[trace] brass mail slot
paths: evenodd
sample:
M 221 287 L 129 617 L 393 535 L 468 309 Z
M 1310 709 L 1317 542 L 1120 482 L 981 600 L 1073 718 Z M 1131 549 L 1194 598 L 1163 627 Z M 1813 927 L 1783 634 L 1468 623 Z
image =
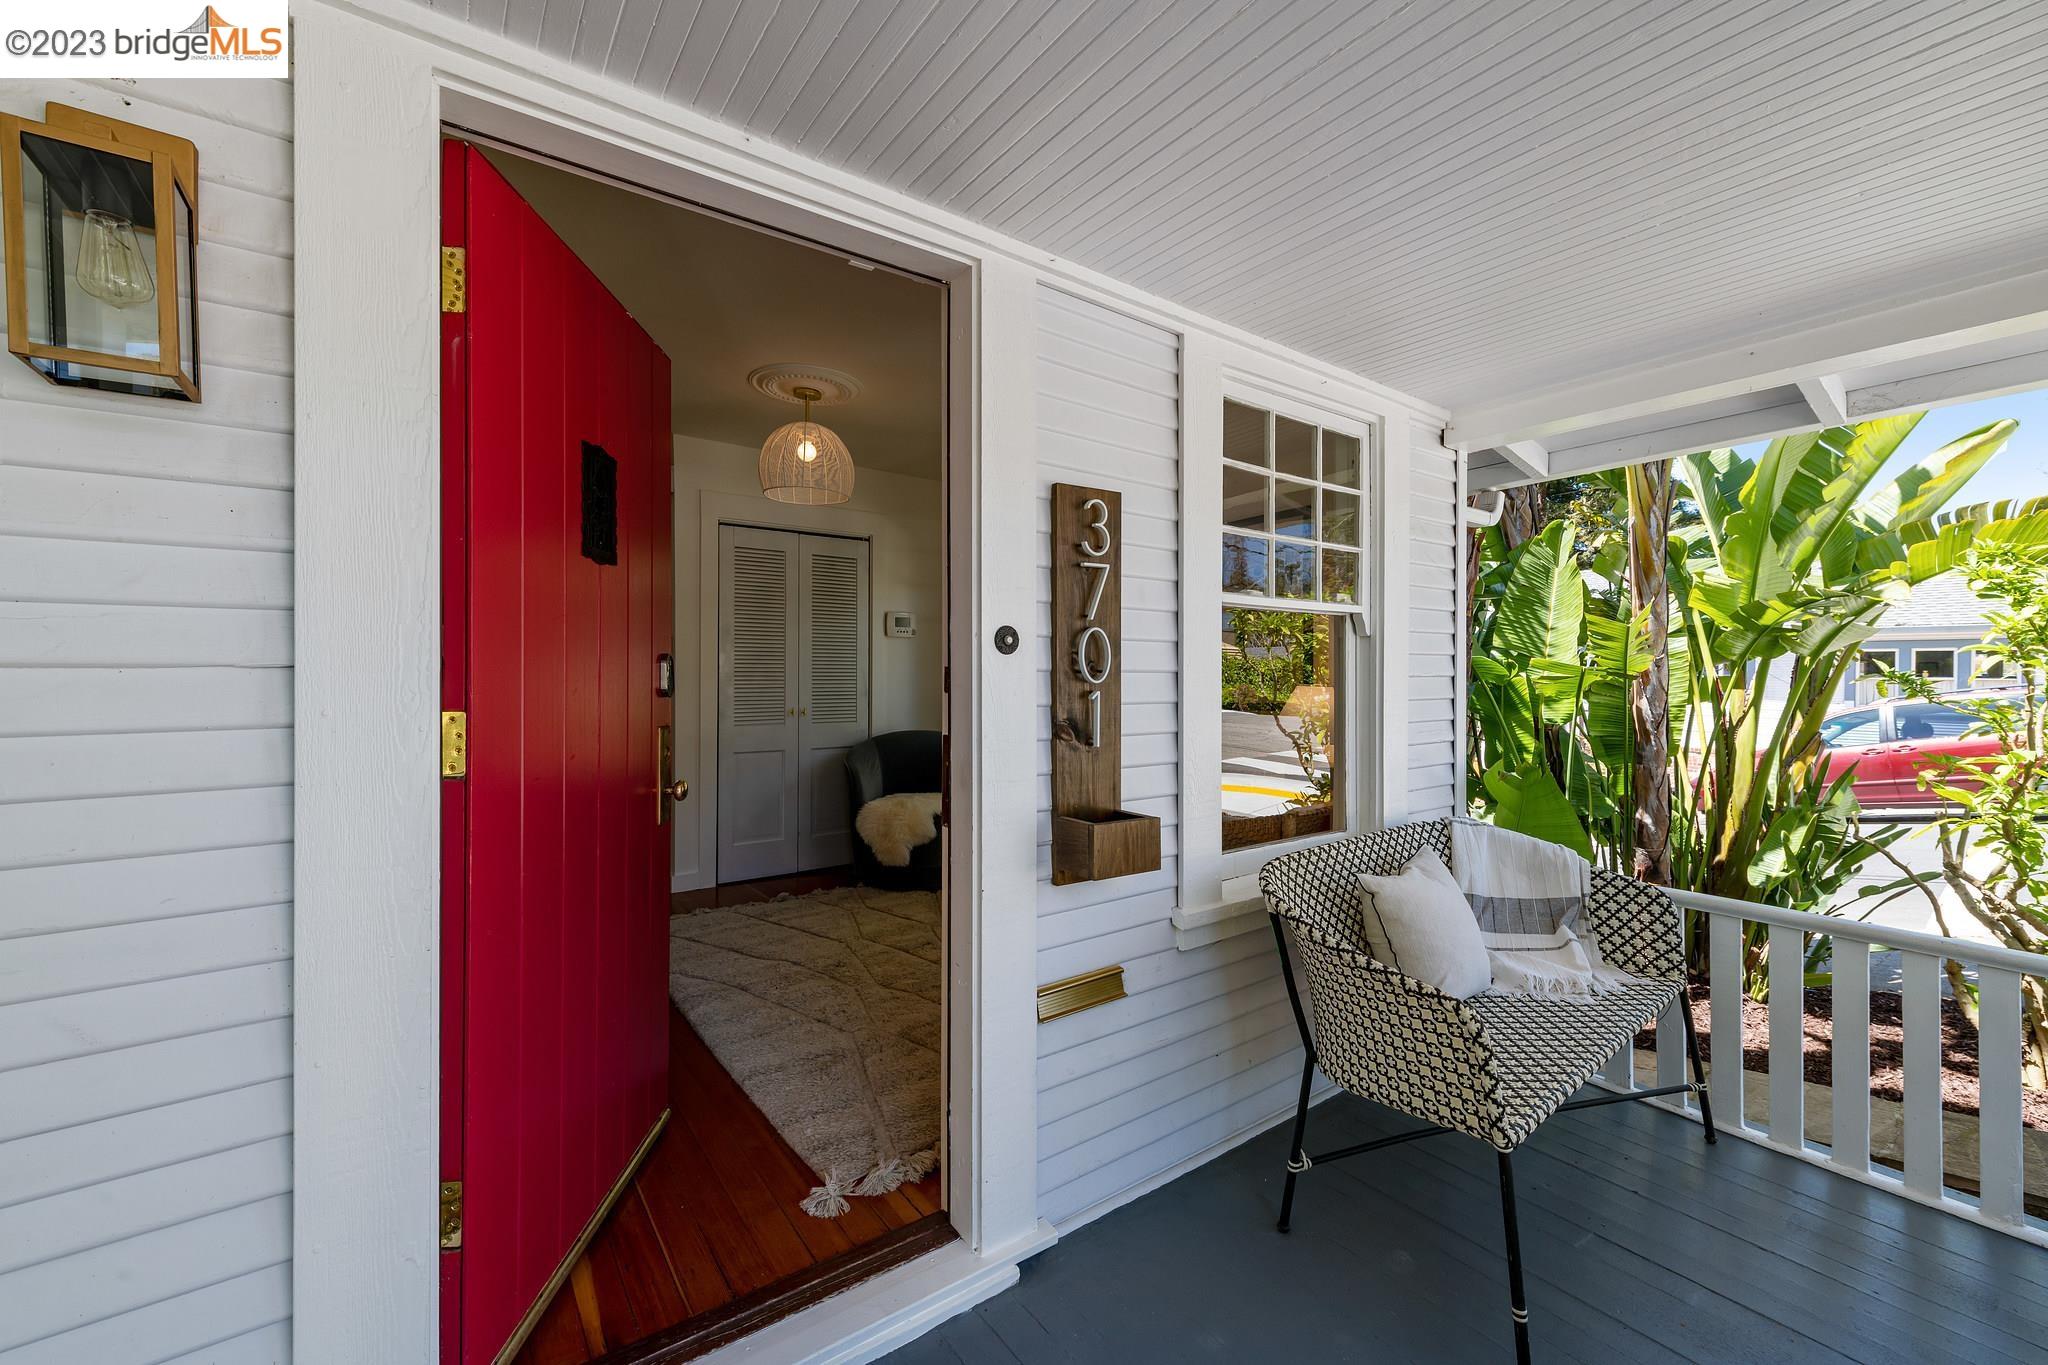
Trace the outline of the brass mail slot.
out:
M 1125 997 L 1123 967 L 1119 964 L 1095 970 L 1041 986 L 1037 992 L 1038 1021 L 1043 1023 Z

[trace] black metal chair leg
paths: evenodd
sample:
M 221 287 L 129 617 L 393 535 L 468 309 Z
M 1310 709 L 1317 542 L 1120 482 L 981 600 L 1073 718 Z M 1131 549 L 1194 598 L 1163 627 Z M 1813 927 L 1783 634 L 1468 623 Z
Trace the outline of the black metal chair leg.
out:
M 1501 1189 L 1511 1305 L 1518 1365 L 1529 1365 L 1531 1357 L 1528 1329 L 1529 1318 L 1524 1288 L 1510 1152 L 1498 1151 L 1499 1176 Z
M 1307 1168 L 1303 1147 L 1315 1059 L 1312 1049 L 1306 1054 L 1296 1117 L 1290 1148 L 1282 1205 L 1277 1225 L 1279 1232 L 1286 1233 L 1290 1230 L 1291 1210 L 1298 1174 Z
M 1686 1047 L 1693 1081 L 1696 1087 L 1705 1139 L 1708 1144 L 1716 1144 L 1717 1136 L 1696 1033 L 1688 996 L 1682 994 L 1679 1004 Z

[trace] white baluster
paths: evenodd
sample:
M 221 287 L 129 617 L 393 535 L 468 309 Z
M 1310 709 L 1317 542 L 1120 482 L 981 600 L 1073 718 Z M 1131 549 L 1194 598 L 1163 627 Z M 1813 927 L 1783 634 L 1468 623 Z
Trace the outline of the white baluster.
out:
M 1940 975 L 1938 958 L 1925 954 L 1908 952 L 1902 954 L 1902 1031 L 1903 1035 L 1905 1183 L 1908 1190 L 1924 1198 L 1935 1199 L 1942 1195 L 1942 1160 L 1941 1053 L 1939 994 Z
M 2022 1148 L 2020 975 L 2000 969 L 1984 968 L 1978 974 L 1980 1013 L 1978 1045 L 1981 1213 L 1989 1221 L 2016 1227 L 2022 1224 L 2024 1170 Z
M 1768 1133 L 1774 1144 L 1800 1151 L 1804 1142 L 1803 1006 L 1804 936 L 1800 930 L 1772 924 L 1768 930 L 1769 1030 L 1769 1084 L 1770 1106 Z
M 1832 1079 L 1832 1164 L 1857 1174 L 1868 1173 L 1870 1163 L 1869 1012 L 1869 944 L 1837 937 L 1833 940 Z
M 1743 998 L 1742 965 L 1744 921 L 1736 917 L 1715 914 L 1710 917 L 1709 979 L 1712 1070 L 1708 1084 L 1718 1123 L 1740 1131 L 1744 1122 L 1743 1060 L 1741 1006 Z

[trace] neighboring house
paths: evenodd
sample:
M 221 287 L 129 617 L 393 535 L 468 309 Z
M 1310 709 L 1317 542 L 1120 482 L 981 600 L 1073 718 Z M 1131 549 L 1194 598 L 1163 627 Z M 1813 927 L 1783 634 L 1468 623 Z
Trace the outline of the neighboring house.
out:
M 2022 223 L 2048 212 L 2036 147 L 2038 82 L 1930 80 L 1884 87 L 1838 47 L 1999 61 L 2044 39 L 2025 7 L 1881 1 L 1812 33 L 1802 6 L 1759 7 L 1730 40 L 1694 6 L 1529 17 L 1519 6 L 1271 5 L 294 0 L 290 81 L 0 77 L 0 114 L 35 123 L 65 105 L 195 145 L 196 403 L 61 385 L 0 356 L 0 1363 L 490 1361 L 556 1302 L 578 1359 L 606 1350 L 584 1250 L 650 1150 L 701 1136 L 662 1081 L 670 890 L 711 892 L 738 820 L 778 821 L 822 793 L 676 812 L 734 760 L 706 682 L 829 778 L 812 697 L 777 671 L 801 654 L 846 697 L 867 661 L 870 728 L 942 729 L 944 898 L 927 967 L 944 1095 L 932 1206 L 891 1206 L 912 1251 L 818 1290 L 713 1359 L 865 1361 L 1004 1289 L 1041 1250 L 1290 1117 L 1309 1084 L 1256 875 L 1276 851 L 1462 809 L 1462 516 L 1469 492 L 2048 381 L 2048 280 Z M 569 210 L 536 218 L 478 167 L 505 150 L 922 287 L 934 390 L 897 399 L 944 435 L 922 474 L 877 459 L 831 525 L 764 500 L 754 442 L 689 424 L 689 335 L 761 320 L 653 307 L 679 271 L 760 283 L 762 311 L 788 304 L 789 280 L 646 236 L 629 249 L 570 248 Z M 1228 845 L 1221 774 L 1282 746 L 1233 742 L 1220 698 L 1222 608 L 1251 602 L 1314 616 L 1333 648 L 1330 831 Z M 838 1245 L 774 1184 L 806 1181 L 771 1139 L 676 1178 L 669 1202 L 717 1212 L 732 1304 Z M 1347 1235 L 1446 1321 L 1496 1268 L 1469 1248 L 1410 1258 L 1408 1224 L 1440 1217 L 1487 1239 L 1501 1226 L 1460 1187 L 1456 1209 L 1355 1202 Z M 1146 1247 L 1130 1316 L 1189 1336 L 1157 1357 L 1210 1355 L 1181 1257 L 1268 1255 L 1275 1170 L 1242 1204 L 1244 1235 Z M 865 579 L 738 573 L 739 549 L 784 555 L 863 525 L 876 548 Z M 94 298 L 139 290 L 120 228 L 45 194 L 39 232 L 95 237 Z M 37 259 L 8 336 L 25 347 L 70 279 Z M 720 668 L 707 616 L 745 586 L 749 668 Z M 849 286 L 804 324 L 823 347 L 862 315 Z M 1054 622 L 1055 573 L 1117 614 Z M 1808 1219 L 1745 1186 L 1738 1204 L 1772 1209 L 1764 1244 Z M 759 522 L 775 539 L 725 552 L 721 528 Z M 1733 1279 L 1698 1297 L 1808 1297 Z M 1603 1222 L 1636 1217 L 1632 1193 L 1586 1204 Z M 173 184 L 167 160 L 114 195 Z M 701 357 L 740 372 L 790 355 Z
M 1995 686 L 2001 680 L 2002 662 L 1981 656 L 1975 648 L 1987 634 L 1986 602 L 1975 595 L 1961 573 L 1951 572 L 1915 585 L 1905 601 L 1887 611 L 1862 651 L 1860 674 L 1844 680 L 1841 701 L 1862 704 L 1876 699 L 1879 670 L 1895 669 L 1928 678 L 1940 692 L 1955 691 L 1977 686 Z

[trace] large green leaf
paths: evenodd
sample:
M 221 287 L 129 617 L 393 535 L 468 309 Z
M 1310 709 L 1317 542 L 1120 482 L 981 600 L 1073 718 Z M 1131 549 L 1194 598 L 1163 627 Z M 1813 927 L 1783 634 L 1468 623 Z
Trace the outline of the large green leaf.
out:
M 1536 735 L 1539 704 L 1530 680 L 1525 674 L 1514 674 L 1497 683 L 1482 683 L 1473 687 L 1469 695 L 1469 706 L 1479 722 L 1484 744 L 1484 752 L 1498 760 L 1519 763 L 1533 760 L 1539 752 Z
M 1995 455 L 2002 450 L 2019 424 L 2014 419 L 2002 419 L 1949 442 L 1917 465 L 1901 474 L 1883 497 L 1882 505 L 1896 506 L 1887 523 L 1894 529 L 1933 517 L 1959 492 L 1965 483 Z
M 1819 504 L 1827 482 L 1839 464 L 1839 452 L 1850 440 L 1849 428 L 1829 428 L 1779 437 L 1769 442 L 1741 496 L 1743 506 L 1767 509 L 1772 517 L 1773 534 L 1782 544 L 1794 533 L 1801 517 Z
M 1546 767 L 1539 763 L 1529 763 L 1514 771 L 1500 764 L 1484 773 L 1483 784 L 1496 803 L 1495 820 L 1502 827 L 1567 847 L 1590 860 L 1592 856 L 1590 841 L 1576 811 Z
M 1848 523 L 1854 508 L 1877 473 L 1919 422 L 1921 414 L 1913 413 L 1856 424 L 1853 428 L 1834 428 L 1822 434 L 1826 440 L 1814 448 L 1827 474 L 1816 498 L 1781 509 L 1795 522 L 1786 535 L 1787 554 L 1794 576 L 1803 577 L 1812 563 L 1819 558 Z M 1835 564 L 1853 562 L 1853 557 L 1838 562 L 1830 557 L 1829 572 Z M 1847 534 L 1842 536 L 1843 549 L 1852 548 Z M 1812 471 L 1816 482 L 1822 477 L 1819 471 Z
M 1648 608 L 1646 607 L 1626 621 L 1597 611 L 1589 611 L 1585 618 L 1586 648 L 1597 668 L 1615 673 L 1634 674 L 1643 672 L 1650 664 L 1648 644 Z
M 1518 548 L 1493 627 L 1492 644 L 1498 653 L 1526 660 L 1541 658 L 1568 660 L 1577 654 L 1585 607 L 1585 587 L 1572 549 L 1573 531 L 1569 521 L 1557 520 Z
M 1669 681 L 1667 704 L 1671 747 L 1674 754 L 1682 750 L 1684 725 L 1686 714 L 1694 699 L 1695 683 L 1692 665 L 1692 645 L 1673 619 L 1674 628 L 1668 639 Z
M 1604 675 L 1587 688 L 1584 706 L 1584 727 L 1588 743 L 1596 759 L 1605 768 L 1622 774 L 1621 783 L 1629 780 L 1624 771 L 1633 763 L 1635 750 L 1633 717 L 1631 707 L 1631 689 L 1618 675 Z
M 1976 525 L 1966 522 L 1951 522 L 1938 526 L 1931 538 L 1906 545 L 1903 558 L 1874 573 L 1873 581 L 1897 579 L 1916 584 L 1960 566 L 1972 544 L 2007 544 L 2024 547 L 2048 544 L 2048 511 Z
M 1532 692 L 1540 706 L 1543 720 L 1549 725 L 1564 725 L 1570 722 L 1578 707 L 1590 676 L 1590 671 L 1576 662 L 1567 660 L 1536 659 L 1529 662 L 1526 676 Z
M 1789 559 L 1774 527 L 1775 501 L 1796 468 L 1791 447 L 1781 438 L 1768 448 L 1777 455 L 1760 462 L 1743 492 L 1743 507 L 1725 517 L 1719 556 L 1721 570 L 1727 582 L 1739 591 L 1738 602 L 1765 602 L 1793 585 L 1794 577 Z
M 1700 511 L 1704 531 L 1711 549 L 1718 556 L 1724 537 L 1724 522 L 1727 514 L 1740 506 L 1740 491 L 1751 476 L 1752 463 L 1728 447 L 1681 456 L 1676 462 L 1677 470 Z

